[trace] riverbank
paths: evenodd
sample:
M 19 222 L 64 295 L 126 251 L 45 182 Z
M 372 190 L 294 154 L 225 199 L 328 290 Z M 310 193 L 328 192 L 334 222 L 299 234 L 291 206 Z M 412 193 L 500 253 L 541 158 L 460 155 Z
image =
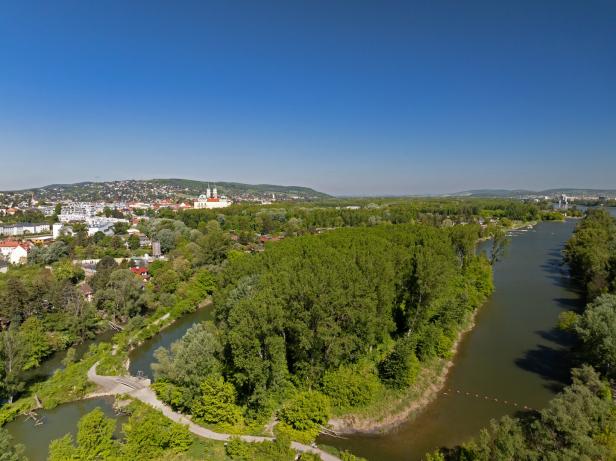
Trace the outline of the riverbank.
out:
M 417 382 L 402 394 L 391 391 L 376 403 L 361 411 L 349 413 L 342 416 L 330 419 L 329 425 L 334 432 L 339 435 L 352 434 L 376 434 L 388 432 L 407 421 L 433 401 L 444 386 L 449 372 L 454 363 L 459 346 L 465 335 L 473 329 L 476 316 L 483 306 L 481 306 L 472 312 L 459 333 L 453 345 L 450 358 L 435 360 L 423 368 L 418 377 Z
M 569 372 L 567 359 L 570 345 L 555 328 L 560 313 L 573 308 L 583 302 L 566 269 L 562 264 L 561 251 L 575 227 L 577 220 L 540 222 L 528 232 L 516 232 L 506 254 L 494 267 L 495 291 L 476 314 L 475 325 L 460 342 L 454 363 L 448 371 L 444 388 L 420 411 L 414 411 L 409 419 L 396 426 L 394 430 L 368 433 L 349 433 L 343 438 L 321 436 L 318 441 L 372 460 L 387 461 L 419 461 L 429 452 L 441 447 L 452 447 L 464 443 L 488 426 L 491 420 L 514 414 L 525 406 L 538 409 L 544 408 L 566 382 Z M 479 248 L 489 247 L 489 242 Z

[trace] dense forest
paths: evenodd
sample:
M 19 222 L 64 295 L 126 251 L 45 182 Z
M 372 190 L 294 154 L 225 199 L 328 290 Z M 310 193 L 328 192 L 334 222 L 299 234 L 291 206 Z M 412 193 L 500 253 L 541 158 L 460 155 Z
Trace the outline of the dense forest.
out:
M 290 431 L 295 438 L 313 438 L 326 423 L 332 410 L 362 407 L 376 400 L 384 389 L 404 389 L 413 384 L 424 363 L 449 354 L 461 327 L 492 290 L 491 267 L 486 257 L 474 255 L 480 226 L 468 225 L 441 229 L 426 225 L 383 225 L 367 228 L 340 229 L 323 235 L 308 235 L 283 241 L 268 247 L 264 253 L 233 258 L 220 274 L 219 289 L 215 297 L 215 325 L 201 325 L 193 329 L 169 350 L 158 350 L 155 368 L 158 379 L 154 386 L 162 399 L 206 424 L 237 426 L 268 418 L 274 409 L 281 422 L 276 428 Z
M 577 346 L 573 352 L 579 367 L 572 369 L 572 383 L 556 396 L 545 409 L 526 413 L 494 421 L 474 440 L 460 447 L 438 451 L 428 456 L 429 461 L 446 460 L 478 460 L 485 461 L 505 459 L 516 460 L 616 460 L 616 413 L 614 409 L 613 390 L 616 377 L 616 277 L 616 221 L 604 210 L 589 210 L 585 218 L 580 222 L 565 248 L 565 259 L 569 264 L 572 275 L 577 279 L 589 302 L 582 313 L 570 311 L 561 314 L 560 327 L 573 333 L 577 339 Z

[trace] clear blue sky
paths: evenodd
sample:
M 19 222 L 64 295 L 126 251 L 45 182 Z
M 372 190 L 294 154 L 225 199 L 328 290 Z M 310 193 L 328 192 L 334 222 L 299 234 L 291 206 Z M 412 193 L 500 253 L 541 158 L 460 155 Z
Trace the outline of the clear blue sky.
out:
M 166 177 L 305 185 L 336 194 L 404 194 L 452 192 L 472 188 L 616 187 L 616 1 L 357 1 L 127 1 L 0 1 L 0 190 L 82 180 Z

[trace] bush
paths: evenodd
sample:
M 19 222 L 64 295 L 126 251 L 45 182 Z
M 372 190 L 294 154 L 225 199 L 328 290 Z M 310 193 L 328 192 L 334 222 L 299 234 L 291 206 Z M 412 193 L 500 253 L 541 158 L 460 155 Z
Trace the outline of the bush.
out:
M 317 391 L 303 391 L 297 393 L 279 412 L 279 416 L 281 420 L 295 430 L 301 431 L 312 430 L 326 424 L 330 415 L 330 401 L 328 397 Z
M 181 387 L 169 382 L 163 381 L 157 381 L 150 386 L 161 400 L 171 406 L 172 408 L 181 412 L 185 412 L 190 411 L 194 398 L 192 390 L 185 387 Z
M 193 442 L 193 437 L 186 426 L 173 422 L 168 419 L 159 412 L 140 404 L 136 408 L 126 424 L 122 428 L 125 435 L 125 440 L 122 449 L 126 459 L 151 459 L 166 453 L 177 453 L 186 452 Z
M 369 404 L 375 397 L 379 391 L 381 384 L 377 376 L 372 373 L 371 370 L 354 365 L 355 366 L 344 366 L 335 371 L 326 372 L 323 379 L 322 390 L 330 399 L 333 406 L 340 409 L 351 407 L 361 407 Z
M 221 424 L 233 426 L 244 423 L 241 409 L 235 404 L 236 400 L 236 391 L 232 384 L 226 382 L 222 376 L 212 375 L 204 380 L 200 386 L 201 392 L 200 398 L 196 399 L 192 406 L 192 414 L 199 420 L 207 424 Z
M 415 342 L 408 336 L 397 341 L 392 352 L 383 360 L 379 366 L 379 374 L 381 381 L 389 387 L 397 389 L 402 389 L 407 387 L 414 383 L 421 368 L 420 363 L 415 353 Z

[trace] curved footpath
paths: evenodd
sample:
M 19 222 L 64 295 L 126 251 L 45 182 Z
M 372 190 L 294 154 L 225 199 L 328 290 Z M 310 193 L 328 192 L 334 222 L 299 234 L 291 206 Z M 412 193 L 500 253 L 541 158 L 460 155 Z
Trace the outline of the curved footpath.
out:
M 88 379 L 98 385 L 100 390 L 90 396 L 117 395 L 128 395 L 160 411 L 168 418 L 180 424 L 187 425 L 190 432 L 204 438 L 222 441 L 229 441 L 234 435 L 215 432 L 193 423 L 189 418 L 175 411 L 159 400 L 150 387 L 150 380 L 137 378 L 132 376 L 104 376 L 96 374 L 97 361 L 87 372 Z M 318 448 L 296 442 L 291 442 L 291 447 L 298 452 L 308 452 L 318 455 L 324 461 L 341 461 L 339 458 Z M 272 437 L 241 435 L 240 439 L 246 442 L 255 442 L 274 441 Z

